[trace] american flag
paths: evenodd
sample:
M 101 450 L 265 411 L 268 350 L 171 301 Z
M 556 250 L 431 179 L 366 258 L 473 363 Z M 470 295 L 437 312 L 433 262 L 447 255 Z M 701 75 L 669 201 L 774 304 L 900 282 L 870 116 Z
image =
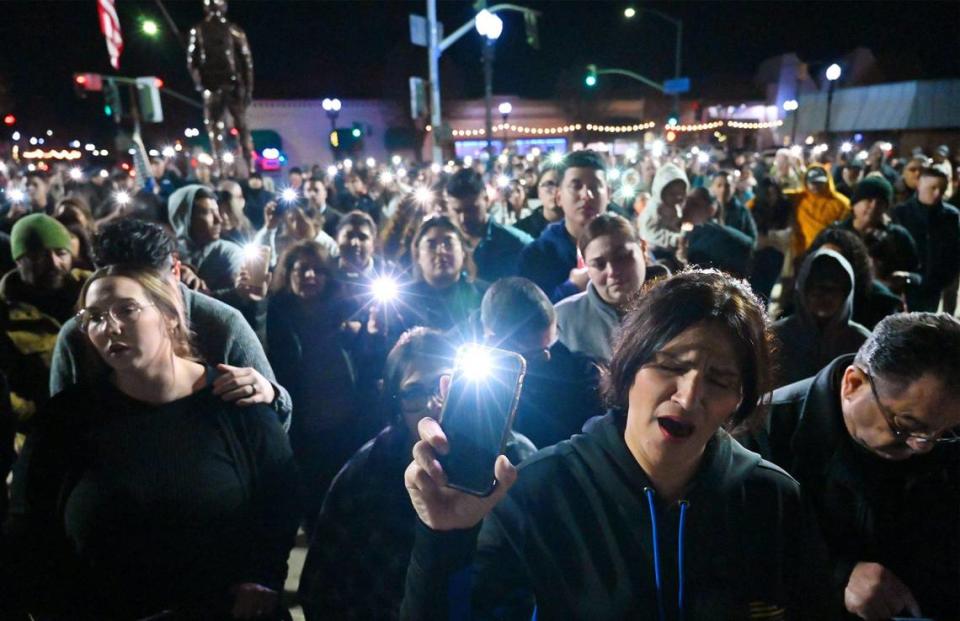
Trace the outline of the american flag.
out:
M 98 0 L 97 4 L 98 14 L 101 30 L 105 38 L 111 64 L 115 69 L 119 70 L 119 58 L 123 50 L 123 41 L 118 16 L 115 5 L 115 0 Z

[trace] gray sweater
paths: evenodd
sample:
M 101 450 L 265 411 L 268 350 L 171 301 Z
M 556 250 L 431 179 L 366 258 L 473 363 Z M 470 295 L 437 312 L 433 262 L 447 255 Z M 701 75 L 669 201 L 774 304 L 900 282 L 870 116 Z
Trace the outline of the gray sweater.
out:
M 589 356 L 598 362 L 608 363 L 612 356 L 613 341 L 616 332 L 620 325 L 620 319 L 614 308 L 608 304 L 601 298 L 592 284 L 588 282 L 586 291 L 562 300 L 555 305 L 558 325 L 559 341 L 571 351 Z
M 180 283 L 187 318 L 194 336 L 195 346 L 206 363 L 213 365 L 222 362 L 233 366 L 254 368 L 272 383 L 277 394 L 272 406 L 277 413 L 284 427 L 288 429 L 292 410 L 292 401 L 288 391 L 277 383 L 275 376 L 260 342 L 240 312 L 224 303 L 204 294 L 195 292 Z M 102 360 L 85 345 L 83 335 L 80 331 L 75 318 L 71 318 L 61 327 L 52 357 L 50 377 L 50 395 L 55 395 L 68 386 L 80 383 L 88 383 L 107 372 Z

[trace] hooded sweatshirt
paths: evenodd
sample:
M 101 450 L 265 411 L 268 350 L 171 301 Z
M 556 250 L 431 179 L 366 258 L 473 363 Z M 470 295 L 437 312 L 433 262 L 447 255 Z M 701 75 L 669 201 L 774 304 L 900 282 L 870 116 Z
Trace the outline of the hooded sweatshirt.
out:
M 782 386 L 814 375 L 836 357 L 857 351 L 870 334 L 866 328 L 853 321 L 854 273 L 851 265 L 841 254 L 829 249 L 822 248 L 807 256 L 800 269 L 796 283 L 796 313 L 773 324 L 773 329 L 780 342 L 778 352 L 779 374 L 777 385 Z M 841 311 L 833 317 L 821 328 L 807 307 L 804 291 L 811 268 L 816 261 L 836 261 L 849 277 L 849 291 Z
M 676 180 L 682 180 L 687 188 L 689 188 L 689 182 L 683 169 L 672 163 L 666 163 L 658 169 L 653 181 L 650 201 L 639 218 L 640 235 L 652 246 L 652 250 L 663 249 L 675 252 L 682 234 L 680 230 L 669 228 L 661 219 L 659 212 L 662 202 L 662 192 L 668 184 Z
M 189 236 L 194 202 L 197 192 L 204 187 L 198 184 L 191 184 L 176 190 L 170 197 L 168 204 L 169 220 L 176 236 L 182 261 L 195 267 L 200 277 L 215 297 L 222 297 L 234 289 L 235 277 L 243 267 L 244 257 L 242 248 L 235 243 L 222 239 L 215 240 L 202 246 L 197 245 Z
M 721 430 L 709 441 L 682 502 L 666 503 L 624 443 L 625 413 L 613 411 L 590 425 L 586 433 L 539 452 L 521 465 L 518 480 L 503 501 L 475 529 L 437 532 L 420 523 L 408 572 L 402 619 L 530 619 L 535 603 L 537 619 L 643 620 L 830 619 L 840 603 L 831 601 L 823 547 L 794 480 L 782 470 L 748 451 Z
M 568 279 L 570 271 L 578 265 L 578 253 L 576 243 L 565 227 L 565 222 L 561 220 L 548 225 L 537 239 L 525 246 L 520 254 L 519 267 L 519 275 L 529 279 L 539 286 L 553 303 L 579 292 L 577 286 Z
M 850 213 L 850 200 L 836 190 L 832 176 L 826 166 L 812 165 L 809 170 L 815 168 L 823 169 L 826 173 L 827 190 L 824 194 L 810 192 L 805 186 L 799 190 L 788 190 L 784 192 L 786 198 L 794 202 L 796 214 L 796 219 L 792 244 L 793 256 L 800 256 L 810 247 L 817 234 L 835 221 L 845 218 Z

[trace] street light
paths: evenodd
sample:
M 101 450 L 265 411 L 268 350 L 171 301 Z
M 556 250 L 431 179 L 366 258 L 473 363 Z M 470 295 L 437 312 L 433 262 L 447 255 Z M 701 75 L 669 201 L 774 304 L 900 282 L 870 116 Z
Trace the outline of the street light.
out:
M 336 154 L 336 149 L 332 137 L 336 129 L 336 122 L 343 103 L 337 98 L 324 98 L 321 103 L 323 109 L 330 120 L 331 128 L 331 150 L 334 155 Z
M 141 23 L 141 30 L 143 34 L 149 37 L 156 37 L 159 33 L 159 27 L 156 21 L 152 19 L 146 18 Z
M 841 77 L 842 70 L 839 64 L 833 62 L 826 70 L 825 74 L 828 81 L 827 108 L 824 133 L 828 135 L 830 130 L 831 112 L 834 89 L 836 81 Z
M 633 7 L 628 7 L 624 9 L 624 17 L 628 19 L 631 19 L 636 16 L 637 12 L 635 8 Z
M 502 32 L 503 28 L 503 23 L 500 17 L 486 9 L 482 9 L 476 16 L 475 25 L 477 32 L 482 36 L 491 41 L 498 39 Z

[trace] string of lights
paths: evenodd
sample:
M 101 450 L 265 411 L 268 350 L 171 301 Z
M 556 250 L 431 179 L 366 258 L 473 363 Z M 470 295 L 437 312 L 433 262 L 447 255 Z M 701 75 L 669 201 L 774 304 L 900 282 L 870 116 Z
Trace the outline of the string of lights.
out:
M 652 121 L 626 125 L 616 125 L 589 123 L 585 124 L 579 123 L 553 127 L 536 127 L 519 125 L 508 123 L 501 123 L 493 126 L 493 132 L 509 132 L 527 135 L 560 135 L 584 129 L 589 132 L 617 134 L 623 134 L 641 132 L 656 128 L 658 124 Z M 684 125 L 663 124 L 663 129 L 678 133 L 698 132 L 715 130 L 724 127 L 735 129 L 755 130 L 776 128 L 783 125 L 783 120 L 761 122 L 728 121 L 719 120 L 709 122 Z M 451 133 L 454 138 L 484 137 L 486 133 L 484 129 L 453 129 Z M 428 125 L 425 131 L 432 132 L 432 127 Z

